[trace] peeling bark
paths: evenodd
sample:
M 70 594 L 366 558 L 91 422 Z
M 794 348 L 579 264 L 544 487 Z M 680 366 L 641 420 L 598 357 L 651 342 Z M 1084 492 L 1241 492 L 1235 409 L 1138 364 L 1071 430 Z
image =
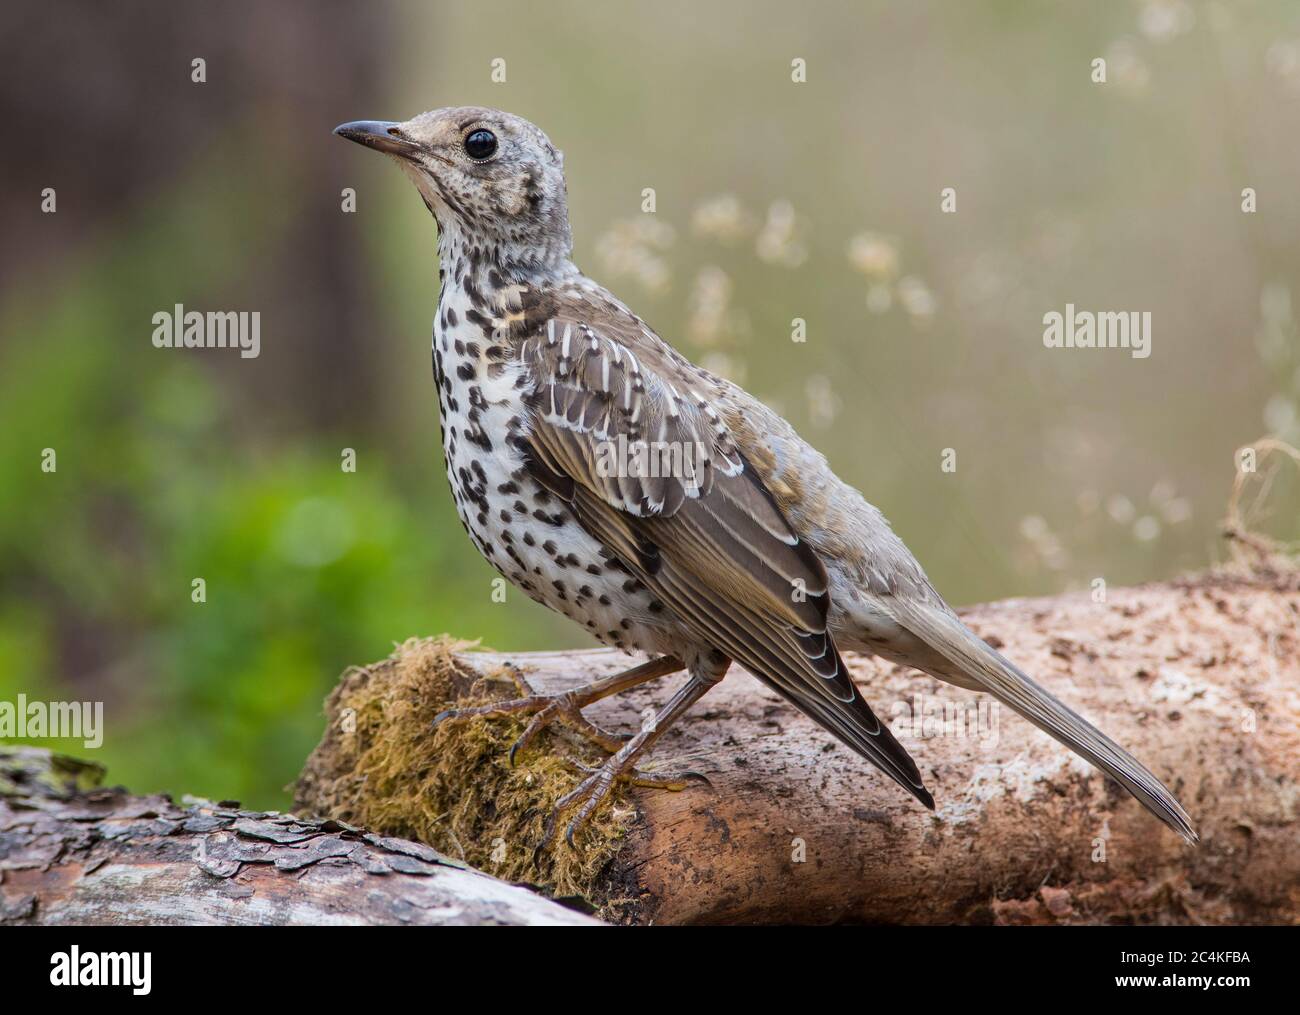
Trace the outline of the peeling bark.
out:
M 32 748 L 0 748 L 0 923 L 57 925 L 206 924 L 268 925 L 455 924 L 560 925 L 594 924 L 598 922 L 530 892 L 479 873 L 423 844 L 373 834 L 337 821 L 314 822 L 279 813 L 240 810 L 238 804 L 195 801 L 179 807 L 167 796 L 133 796 L 119 788 L 96 788 L 102 769 Z
M 1300 792 L 1300 588 L 1294 575 L 1251 580 L 1222 576 L 1110 591 L 1106 604 L 1082 595 L 996 603 L 964 611 L 966 622 L 1051 690 L 1136 754 L 1169 785 L 1194 818 L 1203 842 L 1189 848 L 1115 784 L 1009 710 L 993 704 L 991 728 L 917 736 L 907 717 L 912 708 L 990 702 L 903 667 L 854 656 L 848 661 L 868 700 L 914 756 L 939 806 L 933 815 L 751 677 L 736 669 L 667 734 L 651 756 L 651 767 L 698 770 L 713 783 L 679 792 L 633 789 L 625 839 L 585 894 L 609 917 L 635 923 L 871 922 L 876 923 L 1286 923 L 1300 921 Z M 626 655 L 604 651 L 516 654 L 466 653 L 458 658 L 486 674 L 508 661 L 523 667 L 539 691 L 559 691 L 628 666 Z M 635 730 L 645 709 L 663 701 L 679 677 L 589 707 L 589 717 L 611 730 Z M 312 761 L 321 772 L 334 760 L 328 735 Z M 365 668 L 366 679 L 382 686 L 390 661 Z
M 913 730 L 909 709 L 975 702 L 976 697 L 902 667 L 850 656 L 855 679 L 916 759 L 939 805 L 932 815 L 749 676 L 735 670 L 659 743 L 651 767 L 700 770 L 712 783 L 677 792 L 631 789 L 624 836 L 584 895 L 608 917 L 632 923 L 1300 923 L 1300 581 L 1277 574 L 1251 580 L 1222 575 L 1111 592 L 1105 604 L 1083 595 L 1001 602 L 964 611 L 968 623 L 1066 701 L 1134 752 L 1174 789 L 1203 835 L 1199 848 L 1186 847 L 1124 792 L 1007 709 L 983 713 L 993 724 L 970 730 Z M 86 767 L 70 761 L 51 771 L 46 752 L 0 749 L 0 923 L 589 923 L 589 918 L 475 871 L 429 848 L 333 821 L 241 810 L 235 805 L 129 796 L 125 791 L 88 788 Z M 604 651 L 514 654 L 463 652 L 455 693 L 474 694 L 474 676 L 513 662 L 544 692 L 567 688 L 627 666 L 628 657 Z M 590 717 L 610 729 L 634 730 L 644 709 L 665 699 L 675 678 L 591 706 Z M 336 752 L 338 715 L 327 715 L 331 731 L 313 757 L 315 777 L 300 781 L 300 807 L 307 813 Z M 392 660 L 358 671 L 382 689 Z
M 606 893 L 635 897 L 625 919 L 665 922 L 1098 923 L 1300 923 L 1300 591 L 1294 579 L 1263 586 L 1224 578 L 1112 591 L 1105 605 L 1084 595 L 995 603 L 964 612 L 965 621 L 1093 722 L 1134 752 L 1174 790 L 1200 829 L 1202 844 L 1190 848 L 1105 777 L 1007 709 L 999 709 L 997 745 L 961 735 L 919 740 L 900 730 L 938 803 L 933 816 L 915 805 L 864 763 L 754 682 L 738 674 L 702 702 L 702 713 L 665 741 L 659 759 L 703 769 L 714 787 L 638 797 L 644 814 L 610 869 Z M 879 714 L 891 721 L 918 696 L 969 702 L 973 696 L 905 668 L 853 658 L 855 676 Z M 596 713 L 599 721 L 634 712 L 649 699 L 634 698 Z M 802 842 L 805 862 L 791 862 Z

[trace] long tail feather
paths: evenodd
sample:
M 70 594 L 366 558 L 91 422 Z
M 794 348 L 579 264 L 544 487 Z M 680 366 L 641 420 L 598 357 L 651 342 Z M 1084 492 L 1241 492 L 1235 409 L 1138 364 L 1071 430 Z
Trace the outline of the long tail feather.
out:
M 890 604 L 899 623 L 921 638 L 959 670 L 1013 710 L 1115 779 L 1151 812 L 1193 845 L 1199 839 L 1188 815 L 1162 782 L 1133 756 L 1036 683 L 962 624 L 955 615 L 924 602 L 897 600 Z

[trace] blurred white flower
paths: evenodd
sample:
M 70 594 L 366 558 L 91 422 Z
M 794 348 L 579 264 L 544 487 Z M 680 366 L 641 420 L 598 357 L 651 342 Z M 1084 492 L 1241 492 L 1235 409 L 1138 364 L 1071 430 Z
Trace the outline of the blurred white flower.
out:
M 1149 496 L 1149 501 L 1154 505 L 1159 506 L 1169 501 L 1175 495 L 1175 489 L 1172 483 L 1163 479 L 1156 482 L 1153 486 Z
M 1108 515 L 1117 523 L 1126 525 L 1133 521 L 1137 511 L 1129 498 L 1121 494 L 1113 494 L 1107 501 L 1106 507 Z
M 754 218 L 744 209 L 739 200 L 734 194 L 724 194 L 706 200 L 697 205 L 692 215 L 692 230 L 696 235 L 726 243 L 733 243 L 749 235 L 754 229 Z
M 1052 570 L 1061 571 L 1068 565 L 1069 557 L 1058 537 L 1051 530 L 1046 520 L 1038 515 L 1028 515 L 1021 520 L 1019 528 L 1022 536 L 1026 541 L 1041 564 Z
M 897 242 L 891 238 L 878 233 L 864 232 L 853 237 L 850 241 L 848 251 L 849 259 L 854 268 L 873 280 L 892 280 L 898 273 L 899 258 Z
M 1146 515 L 1138 519 L 1134 524 L 1133 531 L 1135 538 L 1143 542 L 1151 542 L 1159 536 L 1161 529 L 1159 521 L 1154 516 Z
M 937 301 L 925 281 L 913 273 L 899 278 L 900 260 L 898 241 L 893 238 L 874 232 L 863 232 L 852 237 L 848 245 L 848 258 L 853 268 L 864 275 L 869 283 L 866 298 L 867 309 L 874 314 L 885 314 L 897 302 L 909 316 L 914 324 L 926 324 L 937 311 Z
M 1132 92 L 1143 91 L 1149 82 L 1150 74 L 1148 67 L 1141 59 L 1132 40 L 1128 38 L 1121 38 L 1112 43 L 1105 55 L 1107 63 L 1109 79 L 1125 90 Z
M 898 298 L 906 311 L 912 318 L 927 320 L 936 313 L 936 300 L 926 284 L 919 278 L 913 275 L 908 275 L 899 280 L 897 288 Z
M 1049 534 L 1049 530 L 1046 520 L 1038 515 L 1024 516 L 1020 523 L 1020 531 L 1023 537 L 1030 540 L 1040 539 Z
M 768 210 L 767 218 L 756 240 L 756 253 L 763 262 L 794 268 L 805 262 L 809 253 L 801 237 L 801 230 L 792 204 L 784 200 L 772 202 Z
M 722 269 L 715 266 L 704 266 L 697 274 L 688 305 L 687 333 L 689 338 L 700 346 L 711 347 L 732 342 L 745 336 L 748 326 L 743 314 L 731 307 L 731 300 L 734 286 L 730 278 Z
M 596 251 L 604 270 L 610 275 L 634 277 L 651 292 L 662 292 L 668 289 L 671 278 L 670 266 L 661 253 L 671 247 L 675 240 L 675 233 L 672 227 L 648 214 L 635 218 L 616 222 L 597 240 Z
M 1284 395 L 1275 395 L 1267 401 L 1263 411 L 1263 420 L 1266 427 L 1270 432 L 1284 439 L 1290 439 L 1300 428 L 1300 409 L 1292 399 Z
M 1154 41 L 1163 42 L 1189 31 L 1195 25 L 1195 14 L 1191 7 L 1183 0 L 1144 0 L 1139 16 L 1139 26 L 1143 35 Z

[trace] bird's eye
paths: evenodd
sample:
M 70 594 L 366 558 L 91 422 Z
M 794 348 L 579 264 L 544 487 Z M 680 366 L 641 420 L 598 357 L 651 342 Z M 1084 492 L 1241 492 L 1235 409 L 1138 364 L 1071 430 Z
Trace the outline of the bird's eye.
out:
M 491 131 L 484 129 L 476 129 L 465 138 L 464 147 L 467 154 L 470 158 L 480 161 L 488 159 L 496 152 L 498 144 L 497 139 Z

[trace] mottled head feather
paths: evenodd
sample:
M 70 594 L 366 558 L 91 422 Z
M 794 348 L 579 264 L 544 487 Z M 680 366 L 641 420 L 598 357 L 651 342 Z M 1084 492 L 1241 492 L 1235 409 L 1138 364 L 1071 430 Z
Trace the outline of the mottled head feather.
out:
M 499 264 L 537 270 L 566 266 L 571 248 L 562 154 L 540 128 L 520 117 L 487 107 L 449 107 L 423 113 L 396 127 L 400 134 L 418 147 L 399 159 L 435 216 L 445 241 L 464 249 L 477 247 Z M 492 157 L 477 161 L 466 152 L 465 139 L 479 130 L 490 130 L 498 142 Z

